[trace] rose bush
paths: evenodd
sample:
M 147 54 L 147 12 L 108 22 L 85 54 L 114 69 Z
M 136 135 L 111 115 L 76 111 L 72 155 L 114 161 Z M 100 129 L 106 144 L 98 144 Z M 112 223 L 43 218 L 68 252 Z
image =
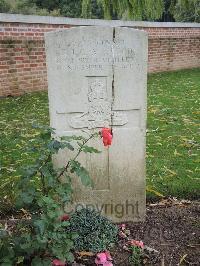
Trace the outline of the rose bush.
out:
M 65 262 L 72 262 L 74 258 L 72 251 L 74 247 L 74 240 L 78 237 L 77 233 L 70 230 L 70 217 L 64 211 L 64 207 L 70 202 L 73 189 L 71 184 L 72 174 L 79 176 L 82 183 L 87 186 L 91 186 L 92 184 L 89 174 L 85 168 L 80 163 L 77 159 L 80 153 L 98 153 L 99 151 L 94 148 L 86 145 L 91 139 L 99 136 L 99 131 L 87 137 L 77 136 L 64 137 L 60 139 L 54 138 L 54 130 L 49 127 L 34 126 L 37 131 L 36 137 L 32 142 L 29 152 L 34 155 L 36 151 L 40 156 L 36 159 L 34 164 L 25 167 L 18 183 L 18 189 L 19 193 L 16 200 L 16 207 L 25 211 L 29 214 L 30 219 L 23 223 L 19 223 L 15 231 L 9 233 L 5 227 L 0 232 L 0 265 L 16 265 L 19 260 L 24 264 L 36 266 L 53 265 L 65 265 Z M 65 166 L 59 169 L 54 168 L 52 162 L 52 156 L 63 149 L 68 149 L 76 154 L 73 158 L 68 160 Z

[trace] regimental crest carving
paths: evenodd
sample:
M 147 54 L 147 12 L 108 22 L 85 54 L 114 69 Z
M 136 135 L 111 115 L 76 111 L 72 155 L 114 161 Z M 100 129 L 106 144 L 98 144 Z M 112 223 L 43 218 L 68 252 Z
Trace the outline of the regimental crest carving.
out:
M 80 115 L 74 116 L 76 117 L 71 118 L 70 122 L 70 126 L 77 129 L 84 128 L 92 129 L 93 128 L 98 128 L 107 127 L 111 125 L 122 125 L 127 124 L 128 120 L 125 114 L 120 114 L 112 110 L 112 101 L 114 100 L 108 97 L 107 86 L 107 77 L 88 77 L 88 111 Z
M 111 99 L 108 99 L 107 90 L 107 86 L 106 77 L 102 77 L 100 80 L 100 78 L 96 78 L 89 81 L 88 103 L 89 104 L 88 117 L 88 121 L 91 121 L 91 123 L 97 122 L 95 127 L 101 126 L 99 127 L 105 126 L 110 124 L 111 114 Z

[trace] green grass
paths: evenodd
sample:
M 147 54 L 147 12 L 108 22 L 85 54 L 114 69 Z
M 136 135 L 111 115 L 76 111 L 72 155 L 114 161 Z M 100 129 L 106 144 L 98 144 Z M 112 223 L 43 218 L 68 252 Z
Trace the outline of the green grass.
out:
M 150 75 L 148 81 L 148 122 L 147 145 L 147 183 L 150 189 L 154 189 L 166 196 L 171 196 L 194 199 L 199 197 L 200 187 L 199 179 L 200 173 L 200 150 L 198 129 L 200 125 L 199 101 L 200 97 L 200 69 L 194 69 L 175 72 L 156 74 Z M 31 145 L 37 131 L 31 127 L 34 122 L 45 125 L 49 125 L 48 108 L 48 100 L 46 91 L 41 93 L 34 93 L 15 98 L 0 99 L 0 115 L 1 113 L 0 126 L 1 135 L 0 144 L 1 149 L 0 158 L 0 165 L 1 169 L 0 176 L 0 184 L 1 198 L 14 194 L 15 188 L 15 184 L 20 175 L 20 170 L 21 166 L 26 165 L 35 159 L 26 152 L 26 148 Z M 153 197 L 153 193 L 148 193 L 149 198 Z
M 165 195 L 186 198 L 195 199 L 199 197 L 200 187 L 200 136 L 199 132 L 200 122 L 200 69 L 194 69 L 175 72 L 156 74 L 150 75 L 148 82 L 148 122 L 147 145 L 147 183 L 154 187 Z
M 30 153 L 27 153 L 27 148 L 31 146 L 31 143 L 38 132 L 32 128 L 32 124 L 35 123 L 45 125 L 49 125 L 48 104 L 48 98 L 46 92 L 37 93 L 27 94 L 20 97 L 12 98 L 11 97 L 7 98 L 0 99 L 0 151 L 0 192 L 1 190 L 0 199 L 0 210 L 3 207 L 1 202 L 4 197 L 9 199 L 13 199 L 15 192 L 15 185 L 20 175 L 22 166 L 25 166 L 31 163 L 35 159 L 30 157 Z

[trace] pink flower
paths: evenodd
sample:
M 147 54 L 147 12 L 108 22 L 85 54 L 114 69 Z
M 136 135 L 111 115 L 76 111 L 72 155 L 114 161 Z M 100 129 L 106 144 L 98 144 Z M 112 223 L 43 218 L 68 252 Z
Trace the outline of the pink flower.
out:
M 120 231 L 119 234 L 120 237 L 123 238 L 127 238 L 127 236 L 124 232 Z
M 95 262 L 97 265 L 104 264 L 107 262 L 107 257 L 105 253 L 98 253 L 96 256 Z
M 112 133 L 110 128 L 103 128 L 101 131 L 101 137 L 103 138 L 103 142 L 104 146 L 108 146 L 112 144 L 112 137 L 113 139 Z
M 126 225 L 125 224 L 121 224 L 120 227 L 123 232 L 126 228 Z
M 61 216 L 60 219 L 62 221 L 68 221 L 70 218 L 70 216 L 66 214 L 65 214 Z
M 105 251 L 105 252 L 107 259 L 107 260 L 112 261 L 112 259 L 111 255 L 109 251 Z
M 111 263 L 112 259 L 112 258 L 109 251 L 104 251 L 106 252 L 98 253 L 96 256 L 95 263 L 96 265 L 109 266 L 113 266 L 112 261 Z
M 134 240 L 130 240 L 129 244 L 132 246 L 141 247 L 139 248 L 144 248 L 144 243 L 141 241 Z
M 52 265 L 57 266 L 65 266 L 68 265 L 64 262 L 58 259 L 54 259 L 52 262 Z

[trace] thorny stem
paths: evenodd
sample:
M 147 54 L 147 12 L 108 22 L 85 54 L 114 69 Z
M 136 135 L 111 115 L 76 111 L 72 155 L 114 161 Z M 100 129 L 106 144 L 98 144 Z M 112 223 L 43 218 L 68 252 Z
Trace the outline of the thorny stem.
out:
M 72 160 L 69 160 L 67 164 L 57 177 L 58 179 L 66 172 L 67 172 L 68 169 L 70 165 L 71 161 L 75 161 L 80 154 L 85 144 L 95 136 L 97 135 L 97 133 L 93 133 L 95 134 L 92 134 L 89 138 L 84 141 L 83 142 L 83 143 L 78 150 L 77 154 L 75 156 Z
M 51 153 L 49 153 L 46 160 L 44 161 L 38 170 L 39 174 L 40 172 L 42 187 L 42 191 L 44 196 L 47 195 L 46 187 L 45 182 L 44 176 L 41 170 L 42 170 L 43 167 L 48 163 L 51 158 Z
M 41 178 L 42 187 L 42 191 L 44 196 L 46 195 L 46 190 L 45 185 L 44 174 L 43 176 L 42 172 L 40 172 Z
M 67 164 L 57 177 L 58 180 L 64 173 L 65 171 L 66 173 L 70 165 L 71 161 L 75 161 L 80 154 L 82 150 L 82 149 L 87 142 L 94 137 L 97 133 L 93 133 L 95 134 L 92 134 L 89 138 L 84 141 L 83 142 L 83 143 L 78 150 L 77 154 L 75 156 L 72 160 L 69 160 Z M 63 205 L 62 207 L 64 211 L 65 205 L 65 204 L 63 201 Z

